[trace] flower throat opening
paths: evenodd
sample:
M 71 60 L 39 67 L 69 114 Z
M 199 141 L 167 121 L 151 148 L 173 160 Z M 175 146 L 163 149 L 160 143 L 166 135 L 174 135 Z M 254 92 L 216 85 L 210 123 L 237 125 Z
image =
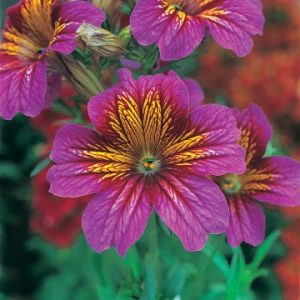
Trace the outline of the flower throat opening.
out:
M 181 11 L 189 15 L 196 15 L 202 11 L 202 7 L 200 5 L 200 1 L 198 0 L 167 0 L 168 4 L 174 7 L 177 11 Z
M 220 180 L 220 185 L 223 191 L 228 194 L 235 194 L 239 192 L 241 190 L 242 186 L 239 175 L 234 174 L 230 174 L 228 175 L 222 176 Z
M 146 157 L 142 159 L 141 160 L 138 168 L 140 172 L 141 173 L 145 175 L 149 175 L 153 174 L 158 170 L 159 166 L 159 162 L 156 158 L 149 156 Z

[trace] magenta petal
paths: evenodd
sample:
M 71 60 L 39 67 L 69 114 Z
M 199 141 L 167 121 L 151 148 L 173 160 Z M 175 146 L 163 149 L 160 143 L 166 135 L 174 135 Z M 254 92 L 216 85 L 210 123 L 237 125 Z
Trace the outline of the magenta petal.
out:
M 261 244 L 264 238 L 265 218 L 263 211 L 259 205 L 253 200 L 244 196 L 229 196 L 228 201 L 230 212 L 230 219 L 228 229 L 226 233 L 228 241 L 231 246 L 236 247 L 240 245 L 243 241 L 253 246 Z
M 197 176 L 184 174 L 177 178 L 169 173 L 165 178 L 159 178 L 157 185 L 157 193 L 155 196 L 155 209 L 161 218 L 180 239 L 186 249 L 190 251 L 194 251 L 201 250 L 204 246 L 206 242 L 208 233 L 220 233 L 226 231 L 228 222 L 229 213 L 227 204 L 223 194 L 216 184 L 206 178 Z
M 258 182 L 268 188 L 263 191 L 258 190 L 255 194 L 255 198 L 260 201 L 276 205 L 289 207 L 292 206 L 296 206 L 300 205 L 300 163 L 290 158 L 286 157 L 278 157 L 271 157 L 265 158 L 258 162 L 255 166 L 258 170 L 262 170 L 266 175 L 266 179 Z
M 25 66 L 18 63 L 10 66 L 5 64 L 0 70 L 0 116 L 8 120 L 12 119 L 16 113 L 20 112 L 29 117 L 34 117 L 38 115 L 44 107 L 44 99 L 46 92 L 46 71 L 45 64 L 39 61 Z
M 45 98 L 45 107 L 50 107 L 55 99 L 59 97 L 60 93 L 61 85 L 61 75 L 58 73 L 52 73 L 47 75 L 47 88 Z
M 261 1 L 262 0 L 250 0 L 261 9 L 263 9 L 263 5 Z
M 258 5 L 258 0 L 223 0 L 215 13 L 213 9 L 208 9 L 208 12 L 204 13 L 204 17 L 206 20 L 206 24 L 210 30 L 210 32 L 216 42 L 220 44 L 223 48 L 231 49 L 240 57 L 247 55 L 251 51 L 253 44 L 252 35 L 258 34 L 262 35 L 264 23 L 264 18 L 261 5 Z M 224 15 L 220 14 L 219 16 L 217 13 L 219 11 L 225 11 Z
M 114 245 L 120 255 L 125 255 L 129 247 L 139 239 L 145 228 L 152 209 L 151 201 L 144 185 L 143 178 L 133 177 L 115 183 L 108 188 L 98 193 L 89 203 L 83 215 L 82 222 L 83 230 L 89 244 L 97 252 L 101 252 Z
M 76 23 L 67 23 L 69 24 L 64 24 L 64 26 L 62 30 L 54 37 L 49 48 L 54 51 L 56 51 L 64 54 L 68 54 L 72 53 L 75 49 L 77 45 L 76 40 L 75 42 L 76 31 L 79 25 Z
M 191 54 L 201 42 L 205 34 L 205 26 L 204 22 L 200 19 L 193 17 L 186 17 L 184 21 L 181 21 L 177 15 L 172 16 L 169 23 L 159 39 L 158 44 L 160 50 L 160 54 L 161 60 L 166 61 L 173 60 L 177 60 Z
M 188 89 L 190 95 L 189 108 L 191 110 L 193 110 L 199 107 L 199 105 L 201 105 L 205 97 L 202 87 L 198 84 L 198 82 L 193 79 L 189 78 L 184 78 L 183 81 L 185 85 Z
M 50 157 L 57 164 L 50 169 L 48 173 L 48 180 L 50 184 L 50 192 L 58 196 L 65 197 L 78 197 L 98 192 L 101 188 L 101 184 L 100 180 L 103 175 L 89 171 L 89 167 L 93 166 L 97 162 L 91 157 L 85 155 L 85 151 L 95 151 L 99 150 L 97 146 L 101 139 L 99 134 L 92 130 L 78 125 L 69 124 L 59 129 L 56 135 Z
M 264 154 L 271 137 L 272 133 L 272 129 L 270 124 L 267 119 L 264 113 L 260 107 L 254 104 L 252 104 L 246 109 L 241 112 L 236 111 L 238 110 L 233 110 L 237 120 L 238 128 L 242 130 L 241 144 L 244 148 L 246 153 L 246 157 L 247 165 L 253 164 L 256 160 L 261 158 Z
M 61 17 L 62 23 L 67 23 L 71 22 L 76 23 L 80 25 L 81 23 L 86 22 L 93 24 L 95 26 L 100 26 L 106 18 L 105 13 L 101 9 L 94 5 L 88 2 L 84 1 L 70 1 L 61 4 L 54 8 L 54 17 L 57 21 Z
M 140 68 L 141 68 L 141 62 L 137 60 L 134 60 L 125 58 L 121 58 L 120 61 L 123 67 L 128 68 L 132 70 L 136 70 Z
M 160 37 L 167 26 L 169 22 L 171 16 L 164 14 L 164 9 L 159 6 L 159 0 L 139 0 L 136 5 L 131 15 L 130 20 L 130 26 L 132 33 L 135 38 L 141 45 L 146 46 L 155 43 L 157 43 Z
M 173 110 L 171 111 L 177 114 L 183 114 L 187 111 L 189 103 L 189 93 L 187 88 L 183 82 L 175 72 L 171 71 L 166 75 L 162 74 L 158 74 L 153 76 L 141 76 L 136 80 L 132 79 L 131 71 L 127 69 L 120 69 L 118 72 L 120 83 L 91 98 L 88 104 L 88 111 L 90 119 L 97 130 L 106 136 L 114 137 L 114 133 L 112 133 L 111 127 L 109 124 L 109 112 L 115 109 L 116 101 L 120 96 L 129 95 L 139 106 L 141 110 L 145 99 L 150 92 L 152 93 L 156 92 L 160 95 L 160 100 L 164 102 L 164 106 L 170 104 Z
M 244 151 L 242 147 L 237 144 L 241 132 L 237 128 L 236 121 L 230 109 L 224 106 L 216 104 L 201 105 L 198 109 L 192 111 L 191 116 L 198 131 L 206 137 L 197 147 L 198 150 L 203 152 L 203 157 L 193 164 L 192 168 L 199 174 L 204 175 L 212 175 L 219 176 L 228 173 L 235 173 L 240 174 L 245 172 L 246 167 L 244 159 Z

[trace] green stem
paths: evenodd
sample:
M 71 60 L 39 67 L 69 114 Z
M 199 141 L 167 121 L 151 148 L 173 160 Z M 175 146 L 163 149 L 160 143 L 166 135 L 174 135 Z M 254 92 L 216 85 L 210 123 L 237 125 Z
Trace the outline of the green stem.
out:
M 158 298 L 160 271 L 159 251 L 158 234 L 158 228 L 157 223 L 156 216 L 157 215 L 153 214 L 150 219 L 150 231 L 148 239 L 149 246 L 149 250 L 145 257 L 144 263 L 145 265 L 145 292 L 144 299 L 150 300 L 154 300 Z

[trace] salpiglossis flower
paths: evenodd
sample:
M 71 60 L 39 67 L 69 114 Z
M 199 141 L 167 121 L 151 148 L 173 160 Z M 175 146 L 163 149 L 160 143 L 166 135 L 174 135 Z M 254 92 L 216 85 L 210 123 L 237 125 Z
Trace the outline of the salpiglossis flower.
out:
M 257 106 L 253 104 L 247 109 L 241 112 L 235 111 L 238 126 L 241 130 L 241 134 L 240 143 L 244 148 L 246 152 L 246 159 L 247 169 L 245 173 L 241 175 L 227 175 L 217 179 L 217 181 L 226 195 L 230 210 L 230 220 L 227 232 L 227 236 L 229 243 L 233 246 L 237 246 L 243 241 L 254 246 L 256 246 L 262 242 L 264 238 L 265 217 L 263 211 L 256 201 L 282 206 L 295 206 L 300 205 L 300 164 L 291 158 L 279 156 L 264 157 L 265 150 L 271 137 L 271 127 L 266 118 L 262 110 Z
M 58 131 L 50 157 L 57 164 L 49 170 L 50 192 L 62 197 L 77 197 L 89 194 L 96 194 L 89 204 L 83 215 L 83 229 L 89 243 L 94 250 L 100 252 L 114 245 L 120 254 L 124 255 L 129 247 L 138 239 L 144 230 L 153 208 L 167 225 L 177 234 L 187 250 L 193 251 L 201 249 L 205 244 L 208 233 L 218 233 L 226 231 L 228 219 L 228 209 L 224 195 L 215 183 L 203 176 L 225 174 L 231 172 L 241 173 L 245 171 L 244 150 L 236 143 L 240 134 L 234 117 L 229 109 L 220 105 L 201 105 L 196 109 L 190 110 L 189 106 L 195 107 L 190 101 L 189 90 L 175 72 L 171 71 L 168 75 L 142 76 L 137 80 L 133 79 L 129 70 L 123 69 L 119 70 L 120 83 L 92 98 L 88 105 L 89 116 L 96 130 L 72 124 L 66 125 Z
M 3 33 L 3 40 L 0 46 L 0 116 L 6 119 L 12 119 L 17 112 L 21 112 L 27 116 L 32 117 L 37 116 L 44 107 L 50 106 L 54 98 L 58 95 L 60 78 L 57 68 L 52 63 L 51 58 L 56 52 L 66 54 L 70 54 L 76 47 L 75 39 L 76 31 L 82 22 L 86 21 L 98 27 L 104 21 L 105 17 L 104 13 L 99 9 L 88 2 L 80 1 L 73 1 L 67 2 L 51 0 L 21 0 L 19 3 L 9 8 L 7 12 L 7 17 Z
M 157 44 L 159 48 L 162 60 L 176 60 L 191 54 L 194 49 L 200 44 L 204 37 L 207 29 L 215 41 L 223 47 L 227 49 L 231 49 L 239 56 L 245 56 L 251 51 L 253 44 L 252 35 L 262 34 L 264 22 L 264 18 L 262 12 L 262 5 L 260 0 L 139 0 L 132 13 L 130 21 L 131 29 L 134 36 L 141 45 Z

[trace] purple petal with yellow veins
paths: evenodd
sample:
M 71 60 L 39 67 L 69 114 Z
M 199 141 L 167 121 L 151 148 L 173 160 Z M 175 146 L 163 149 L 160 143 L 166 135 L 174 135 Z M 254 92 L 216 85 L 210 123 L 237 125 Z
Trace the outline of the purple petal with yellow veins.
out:
M 209 9 L 209 8 L 201 14 L 201 17 L 205 19 L 205 22 L 209 29 L 211 34 L 216 42 L 225 48 L 233 50 L 236 54 L 236 55 L 241 57 L 249 54 L 253 46 L 252 36 L 257 34 L 262 35 L 264 23 L 264 17 L 260 6 L 252 0 L 225 0 L 221 1 L 218 1 L 218 5 Z
M 277 156 L 265 158 L 255 164 L 255 171 L 251 171 L 254 173 L 249 179 L 249 175 L 246 177 L 248 180 L 245 186 L 253 195 L 254 198 L 260 201 L 281 206 L 295 206 L 300 205 L 300 163 L 290 158 L 286 157 Z
M 167 173 L 166 177 L 161 177 L 157 183 L 155 198 L 156 198 L 155 207 L 158 214 L 167 225 L 179 238 L 187 250 L 192 251 L 197 251 L 202 249 L 206 242 L 208 233 L 220 233 L 226 231 L 229 213 L 225 198 L 218 186 L 211 181 L 202 177 L 191 175 L 186 175 L 178 177 Z
M 162 34 L 158 42 L 158 46 L 160 50 L 160 54 L 161 60 L 166 61 L 173 60 L 177 60 L 191 54 L 201 42 L 203 40 L 205 33 L 205 25 L 203 21 L 197 18 L 185 15 L 185 13 L 177 13 L 170 17 L 169 23 L 166 29 Z
M 262 110 L 258 105 L 252 104 L 250 107 L 240 112 L 233 110 L 233 112 L 236 116 L 238 128 L 241 130 L 241 137 L 239 142 L 241 146 L 245 149 L 247 166 L 254 164 L 256 160 L 261 158 L 264 154 L 268 143 L 270 140 L 272 134 L 272 130 L 271 126 Z
M 13 63 L 5 65 L 0 69 L 0 116 L 5 119 L 10 120 L 14 117 L 16 113 L 20 112 L 29 117 L 34 117 L 38 115 L 44 107 L 44 99 L 46 92 L 46 70 L 44 62 L 36 62 L 27 65 L 23 65 L 17 61 L 13 65 Z
M 118 181 L 106 189 L 101 191 L 91 200 L 83 214 L 82 223 L 84 233 L 90 246 L 97 252 L 101 252 L 114 245 L 120 255 L 124 256 L 131 245 L 137 241 L 142 234 L 146 226 L 149 217 L 152 211 L 152 206 L 149 194 L 144 184 L 144 178 L 135 176 L 128 179 Z
M 140 111 L 144 112 L 147 107 L 144 106 L 145 100 L 153 104 L 155 100 L 163 102 L 165 107 L 170 106 L 174 115 L 184 115 L 188 110 L 190 98 L 188 89 L 176 73 L 172 71 L 167 74 L 169 75 L 160 74 L 152 76 L 142 76 L 137 80 L 133 80 L 131 73 L 128 69 L 122 69 L 118 71 L 120 83 L 108 89 L 91 99 L 88 104 L 88 111 L 90 119 L 97 130 L 106 136 L 115 137 L 121 134 L 122 131 L 126 131 L 126 127 L 125 123 L 132 126 L 139 134 L 143 134 L 141 126 L 143 117 L 139 113 Z M 124 112 L 124 109 L 118 108 L 117 102 L 122 103 L 122 107 L 127 107 L 128 111 L 134 118 L 130 117 L 130 121 L 125 122 L 125 116 L 121 117 L 119 114 Z M 114 128 L 118 128 L 117 132 L 111 128 L 111 117 L 113 117 L 122 121 L 119 125 L 115 124 Z
M 48 180 L 50 183 L 50 192 L 58 196 L 65 197 L 78 197 L 98 192 L 102 187 L 102 182 L 104 178 L 110 179 L 118 177 L 123 177 L 126 172 L 131 168 L 131 163 L 128 157 L 114 149 L 113 146 L 104 143 L 102 137 L 96 132 L 90 129 L 77 125 L 70 124 L 63 127 L 58 131 L 54 142 L 50 157 L 57 165 L 53 166 L 49 171 L 48 176 Z
M 130 17 L 130 27 L 132 32 L 134 36 L 138 41 L 141 45 L 146 46 L 155 43 L 157 43 L 160 37 L 169 24 L 169 15 L 164 14 L 164 9 L 159 6 L 160 1 L 154 0 L 139 0 L 134 9 Z
M 244 56 L 251 51 L 253 44 L 252 36 L 258 34 L 262 34 L 264 22 L 264 17 L 262 13 L 262 6 L 259 0 L 221 0 L 199 1 L 190 0 L 175 2 L 171 0 L 140 0 L 137 4 L 132 13 L 130 21 L 132 32 L 137 41 L 142 45 L 158 44 L 162 60 L 176 60 L 188 55 L 202 42 L 207 27 L 214 39 L 224 48 L 231 49 L 239 56 Z
M 201 175 L 212 175 L 219 176 L 228 173 L 243 173 L 245 170 L 244 151 L 242 147 L 236 144 L 241 132 L 237 128 L 235 119 L 230 110 L 224 106 L 215 104 L 209 104 L 207 105 L 203 105 L 193 111 L 190 116 L 192 120 L 199 139 L 197 143 L 191 144 L 183 150 L 177 151 L 170 159 L 178 165 L 186 166 Z
M 236 195 L 237 196 L 228 196 L 228 202 L 230 213 L 230 219 L 228 228 L 226 233 L 228 241 L 231 246 L 235 247 L 239 246 L 243 241 L 253 246 L 261 244 L 264 238 L 265 218 L 262 208 L 256 202 L 256 201 L 249 197 Z

